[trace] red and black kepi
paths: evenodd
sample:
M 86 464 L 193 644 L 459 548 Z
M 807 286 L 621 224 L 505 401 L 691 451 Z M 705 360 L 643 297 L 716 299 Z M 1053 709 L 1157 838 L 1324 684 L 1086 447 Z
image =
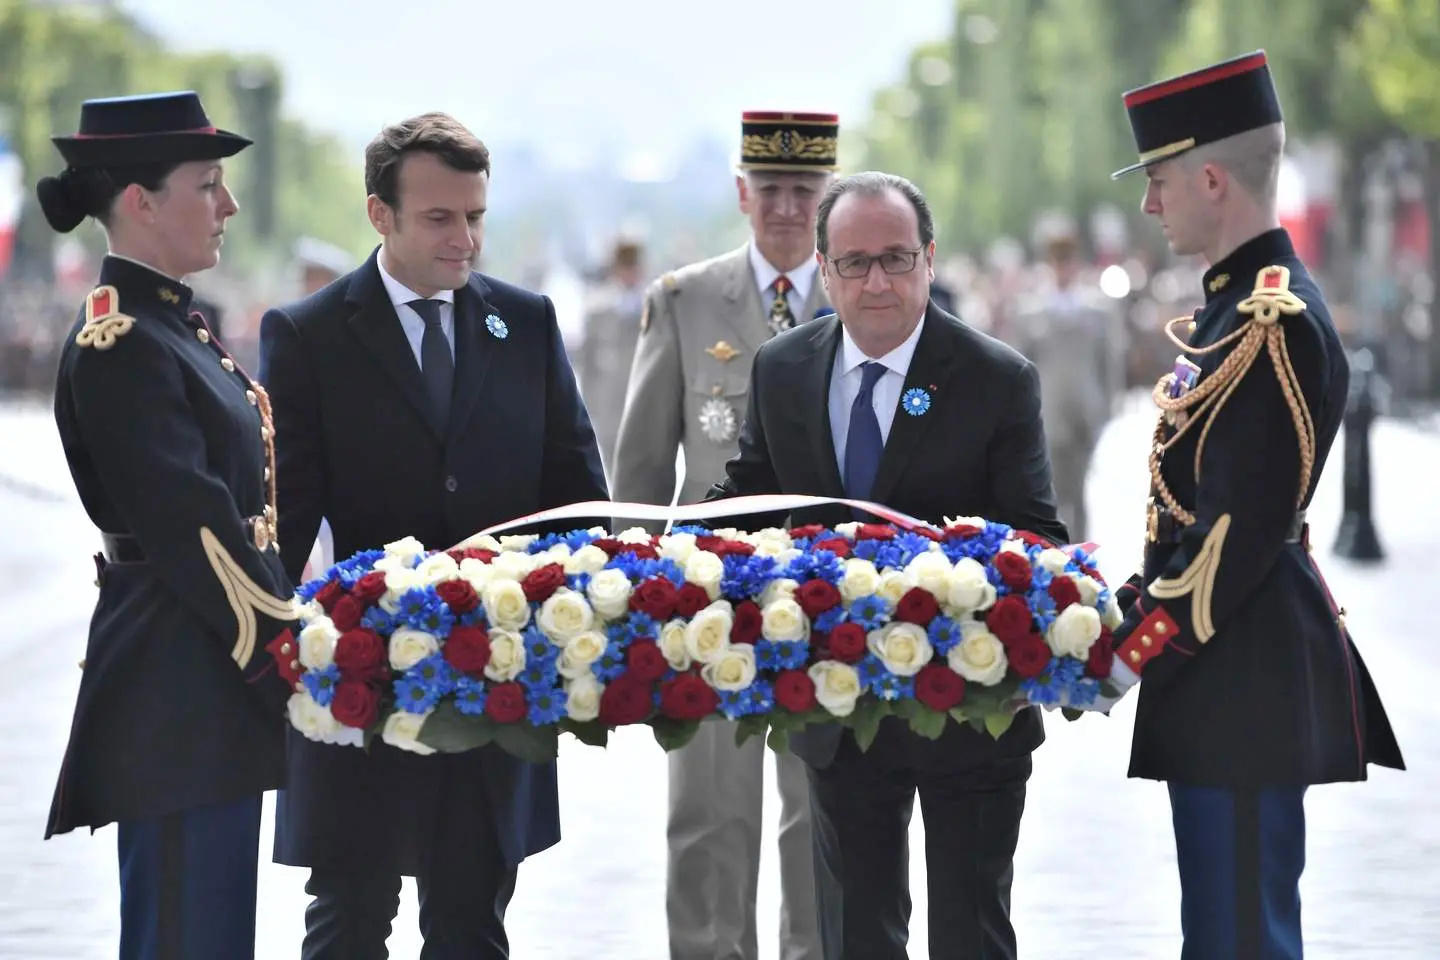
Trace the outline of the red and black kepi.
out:
M 70 167 L 102 166 L 217 160 L 234 155 L 253 143 L 250 139 L 215 127 L 207 116 L 198 95 L 193 90 L 88 100 L 82 105 L 79 129 L 75 135 L 52 137 L 53 142 Z
M 1128 91 L 1123 97 L 1139 155 L 1139 161 L 1112 174 L 1113 179 L 1201 146 L 1284 119 L 1263 49 L 1186 74 Z

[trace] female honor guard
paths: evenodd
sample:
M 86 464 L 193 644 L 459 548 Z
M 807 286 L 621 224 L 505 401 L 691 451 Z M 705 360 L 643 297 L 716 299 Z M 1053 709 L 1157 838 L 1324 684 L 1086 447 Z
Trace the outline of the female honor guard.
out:
M 294 651 L 292 604 L 274 538 L 273 432 L 265 393 L 240 370 L 192 306 L 192 291 L 179 279 L 217 265 L 225 224 L 238 208 L 223 179 L 222 161 L 251 142 L 212 126 L 194 92 L 85 102 L 78 134 L 53 139 L 68 166 L 37 184 L 38 198 L 52 228 L 68 233 L 90 215 L 105 229 L 110 252 L 62 350 L 55 394 L 56 422 L 78 496 L 102 535 L 104 552 L 96 556 L 99 589 L 70 736 L 45 836 L 118 823 L 122 960 L 240 960 L 254 955 L 256 883 L 262 792 L 282 784 L 284 712 Z

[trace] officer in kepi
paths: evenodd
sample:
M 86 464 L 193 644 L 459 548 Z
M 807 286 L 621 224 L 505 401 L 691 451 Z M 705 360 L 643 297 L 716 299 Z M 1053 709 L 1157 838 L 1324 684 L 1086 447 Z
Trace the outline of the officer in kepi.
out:
M 283 783 L 285 714 L 295 662 L 293 605 L 275 540 L 273 431 L 266 394 L 236 364 L 193 305 L 184 277 L 216 266 L 226 225 L 238 207 L 225 181 L 223 161 L 249 145 L 247 138 L 213 127 L 196 93 L 177 93 L 86 101 L 77 134 L 53 138 L 67 167 L 36 187 L 42 210 L 54 230 L 68 233 L 88 216 L 101 223 L 110 251 L 62 349 L 55 392 L 55 419 L 78 496 L 104 542 L 96 560 L 99 586 L 68 743 L 45 836 L 116 823 L 121 874 L 121 960 L 248 960 L 254 956 L 257 867 L 262 793 Z
M 1308 785 L 1365 780 L 1369 765 L 1405 769 L 1379 696 L 1311 553 L 1306 511 L 1342 418 L 1350 373 L 1325 299 L 1277 219 L 1276 186 L 1285 137 L 1281 109 L 1263 50 L 1129 92 L 1123 98 L 1141 157 L 1116 175 L 1143 170 L 1148 178 L 1142 209 L 1158 219 L 1175 254 L 1205 256 L 1204 307 L 1166 326 L 1181 355 L 1153 391 L 1160 411 L 1149 456 L 1151 482 L 1144 570 L 1117 591 L 1125 616 L 1113 635 L 1115 685 L 1140 685 L 1129 776 L 1168 782 L 1179 872 L 1184 960 L 1265 960 L 1302 957 L 1299 883 L 1305 860 L 1304 798 Z

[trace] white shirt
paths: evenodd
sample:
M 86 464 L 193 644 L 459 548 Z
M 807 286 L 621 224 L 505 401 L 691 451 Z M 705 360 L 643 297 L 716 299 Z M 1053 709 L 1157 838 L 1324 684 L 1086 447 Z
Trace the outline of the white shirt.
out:
M 874 408 L 883 441 L 887 441 L 908 371 L 924 325 L 923 316 L 910 336 L 893 350 L 879 358 L 867 357 L 842 326 L 842 342 L 836 352 L 828 396 L 828 409 L 833 441 L 840 473 L 844 476 L 845 455 L 851 408 L 863 384 L 862 363 L 873 360 L 888 368 L 875 385 L 873 391 Z
M 792 286 L 787 295 L 787 300 L 797 324 L 812 319 L 801 314 L 817 275 L 819 263 L 812 257 L 808 258 L 798 267 L 786 274 Z M 751 266 L 757 281 L 763 308 L 768 318 L 775 296 L 772 285 L 782 273 L 765 259 L 752 239 L 748 249 Z
M 418 313 L 408 305 L 411 300 L 425 299 L 407 287 L 388 273 L 383 263 L 383 257 L 377 257 L 377 264 L 382 281 L 394 307 L 417 364 L 421 367 L 421 346 L 425 323 Z M 431 299 L 441 301 L 440 311 L 441 327 L 454 358 L 454 290 L 440 290 Z

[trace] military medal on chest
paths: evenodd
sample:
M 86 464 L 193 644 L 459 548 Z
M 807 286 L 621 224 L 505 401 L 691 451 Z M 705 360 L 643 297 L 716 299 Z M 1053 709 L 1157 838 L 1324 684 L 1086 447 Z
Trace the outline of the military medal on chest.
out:
M 713 395 L 702 405 L 698 415 L 698 421 L 703 435 L 714 443 L 727 444 L 735 440 L 738 433 L 738 416 L 733 406 L 723 394 L 723 386 L 717 382 L 712 389 Z M 723 339 L 704 351 L 722 363 L 727 363 L 741 353 Z

